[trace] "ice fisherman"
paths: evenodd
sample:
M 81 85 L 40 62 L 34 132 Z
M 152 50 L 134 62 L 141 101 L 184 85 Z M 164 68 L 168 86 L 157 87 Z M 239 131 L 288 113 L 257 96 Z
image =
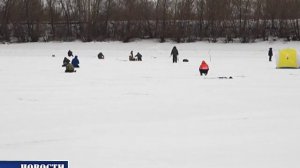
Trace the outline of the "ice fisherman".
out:
M 102 52 L 101 51 L 98 55 L 98 59 L 104 59 L 104 56 Z
M 69 62 L 70 64 L 70 60 L 68 58 L 64 57 L 63 63 L 62 67 L 66 67 Z
M 273 53 L 272 48 L 269 48 L 268 54 L 269 58 L 269 62 L 273 61 L 272 60 Z
M 171 54 L 173 57 L 173 63 L 177 63 L 178 60 L 178 56 L 179 54 L 177 49 L 176 46 L 174 46 L 171 52 Z
M 68 52 L 68 56 L 71 57 L 73 56 L 73 53 L 70 49 Z
M 129 61 L 136 61 L 136 60 L 133 55 L 133 51 L 131 51 L 129 57 Z
M 69 62 L 66 66 L 66 68 L 65 72 L 68 73 L 76 72 L 76 70 L 74 70 L 74 68 L 72 64 L 70 63 Z
M 200 75 L 202 76 L 203 73 L 205 76 L 208 74 L 209 68 L 208 64 L 203 60 L 199 68 Z
M 78 68 L 79 68 L 79 60 L 77 55 L 72 59 L 72 63 L 73 67 Z
M 142 61 L 142 55 L 138 52 L 135 57 L 137 58 L 137 61 Z

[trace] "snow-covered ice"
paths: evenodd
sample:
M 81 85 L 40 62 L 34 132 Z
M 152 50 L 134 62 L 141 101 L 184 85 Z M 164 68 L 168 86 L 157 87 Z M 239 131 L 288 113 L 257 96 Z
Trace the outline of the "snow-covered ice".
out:
M 160 43 L 153 41 L 138 41 L 130 43 L 110 42 L 85 43 L 77 42 L 65 43 L 59 42 L 15 44 L 0 44 L 0 160 L 68 160 L 71 168 L 214 168 L 291 168 L 300 167 L 299 159 L 300 149 L 300 114 L 299 110 L 300 88 L 300 69 L 275 69 L 275 61 L 268 62 L 267 50 L 272 46 L 275 54 L 280 48 L 293 47 L 299 50 L 299 42 L 286 43 L 282 42 L 262 42 L 250 44 L 214 44 L 201 42 L 180 44 L 174 43 Z M 76 73 L 66 74 L 61 64 L 69 49 L 79 56 L 80 66 Z M 210 67 L 208 77 L 200 77 L 198 68 L 202 60 L 206 60 Z M 131 50 L 143 54 L 143 62 L 128 62 L 128 55 Z M 173 64 L 170 55 L 171 50 L 174 45 L 178 47 L 180 63 Z M 96 59 L 99 52 L 104 52 L 105 60 Z M 220 76 L 231 76 L 235 79 L 216 79 Z M 189 59 L 189 63 L 182 63 L 183 58 Z

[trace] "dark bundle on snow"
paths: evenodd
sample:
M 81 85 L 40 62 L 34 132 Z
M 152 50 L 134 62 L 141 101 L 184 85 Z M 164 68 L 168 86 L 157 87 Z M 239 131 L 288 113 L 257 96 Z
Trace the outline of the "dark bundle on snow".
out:
M 98 59 L 104 59 L 104 56 L 102 52 L 101 51 L 98 55 Z
M 222 76 L 217 78 L 222 79 L 233 79 L 233 77 L 231 76 L 228 77 L 224 76 L 226 77 Z
M 73 56 L 73 53 L 70 49 L 68 52 L 68 56 L 70 57 Z

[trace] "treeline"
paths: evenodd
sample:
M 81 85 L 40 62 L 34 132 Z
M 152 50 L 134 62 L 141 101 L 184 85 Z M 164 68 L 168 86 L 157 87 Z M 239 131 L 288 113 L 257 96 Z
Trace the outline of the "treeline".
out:
M 223 38 L 226 43 L 238 38 L 241 42 L 250 42 L 256 39 L 266 40 L 270 37 L 284 38 L 287 40 L 300 40 L 300 29 L 299 25 L 300 13 L 300 0 L 0 0 L 0 41 L 30 42 L 34 42 L 42 40 L 46 41 L 57 40 L 70 41 L 78 39 L 84 41 L 88 41 L 119 40 L 127 42 L 135 38 L 159 38 L 162 43 L 167 38 L 179 42 L 193 41 L 202 40 L 208 40 L 214 42 L 219 38 Z

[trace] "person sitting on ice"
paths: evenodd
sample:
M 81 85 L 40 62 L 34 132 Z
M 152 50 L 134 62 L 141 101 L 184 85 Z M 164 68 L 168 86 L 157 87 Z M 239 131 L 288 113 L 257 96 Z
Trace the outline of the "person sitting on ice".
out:
M 65 67 L 69 62 L 70 64 L 70 60 L 68 58 L 64 57 L 63 63 L 62 67 Z
M 203 73 L 205 76 L 208 74 L 209 68 L 208 64 L 203 60 L 199 68 L 200 73 L 201 77 Z
M 101 51 L 98 55 L 98 59 L 104 59 L 104 56 L 102 52 Z
M 136 61 L 136 58 L 134 58 L 133 53 L 133 51 L 131 51 L 129 57 L 129 61 Z
M 69 63 L 66 65 L 66 69 L 65 72 L 68 73 L 76 72 L 76 71 L 71 63 Z
M 75 56 L 72 61 L 72 63 L 73 67 L 78 68 L 79 68 L 79 63 L 78 56 Z
M 142 61 L 142 55 L 138 52 L 135 57 L 137 58 L 137 61 Z
M 73 56 L 73 53 L 70 49 L 68 52 L 68 56 L 70 57 Z

